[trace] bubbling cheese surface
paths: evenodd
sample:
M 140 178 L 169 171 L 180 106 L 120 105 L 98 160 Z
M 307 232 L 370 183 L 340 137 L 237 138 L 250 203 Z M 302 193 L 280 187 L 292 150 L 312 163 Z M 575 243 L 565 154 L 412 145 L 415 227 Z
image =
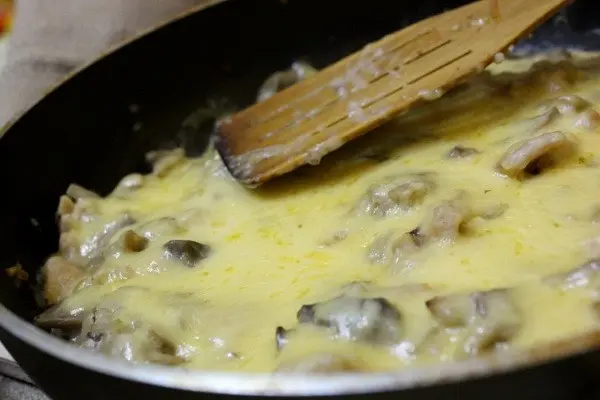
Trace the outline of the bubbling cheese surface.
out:
M 577 54 L 571 61 L 533 63 L 540 60 L 507 60 L 458 90 L 407 114 L 322 160 L 320 165 L 306 168 L 255 190 L 244 188 L 231 178 L 212 148 L 201 159 L 174 159 L 160 174 L 144 176 L 143 183 L 125 194 L 83 199 L 84 212 L 65 213 L 60 255 L 76 272 L 76 287 L 64 274 L 61 289 L 69 289 L 54 300 L 47 296 L 49 303 L 61 301 L 51 312 L 67 312 L 83 320 L 82 334 L 70 336 L 74 343 L 138 362 L 156 362 L 201 369 L 255 371 L 387 370 L 434 362 L 457 360 L 509 348 L 527 348 L 599 329 L 597 307 L 600 271 L 589 261 L 599 257 L 600 217 L 593 214 L 600 205 L 600 114 L 600 68 L 594 56 Z M 122 228 L 108 241 L 114 245 L 127 229 L 146 234 L 147 244 L 142 251 L 115 251 L 98 259 L 98 234 L 125 212 L 136 222 Z M 555 132 L 563 133 L 551 157 L 545 154 L 514 173 L 514 158 L 523 154 L 538 136 Z M 190 240 L 210 247 L 209 254 L 191 266 L 165 253 L 164 244 L 171 240 Z M 175 221 L 175 228 L 144 231 L 150 221 L 168 221 Z M 368 299 L 336 310 L 332 299 Z M 453 305 L 430 301 L 455 294 L 461 298 Z M 107 312 L 109 323 L 100 325 L 98 312 Z M 392 196 L 395 183 L 411 183 Z M 50 264 L 46 264 L 47 286 L 52 282 Z M 567 273 L 582 265 L 588 268 L 576 275 Z M 276 328 L 281 328 L 277 347 Z

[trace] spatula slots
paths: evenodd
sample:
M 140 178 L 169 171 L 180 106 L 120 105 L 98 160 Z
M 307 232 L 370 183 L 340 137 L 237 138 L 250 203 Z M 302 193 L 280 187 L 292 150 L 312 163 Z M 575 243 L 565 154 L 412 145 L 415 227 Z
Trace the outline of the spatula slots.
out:
M 435 100 L 447 91 L 483 70 L 519 39 L 529 34 L 535 28 L 571 0 L 481 0 L 451 11 L 429 18 L 389 35 L 298 83 L 222 121 L 217 129 L 216 147 L 230 172 L 237 180 L 246 185 L 256 186 L 305 164 L 317 164 L 323 156 L 355 138 L 425 101 Z

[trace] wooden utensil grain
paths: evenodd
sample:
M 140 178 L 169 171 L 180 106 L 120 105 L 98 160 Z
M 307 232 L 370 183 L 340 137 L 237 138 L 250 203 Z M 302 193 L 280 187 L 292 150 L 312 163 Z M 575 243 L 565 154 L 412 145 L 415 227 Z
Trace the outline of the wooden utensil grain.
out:
M 481 71 L 495 59 L 499 61 L 509 46 L 524 36 L 570 1 L 566 0 L 482 0 L 427 19 L 384 37 L 299 83 L 222 121 L 217 128 L 216 146 L 231 174 L 244 185 L 256 186 L 305 164 L 316 164 L 326 154 L 420 103 L 438 98 L 445 92 Z

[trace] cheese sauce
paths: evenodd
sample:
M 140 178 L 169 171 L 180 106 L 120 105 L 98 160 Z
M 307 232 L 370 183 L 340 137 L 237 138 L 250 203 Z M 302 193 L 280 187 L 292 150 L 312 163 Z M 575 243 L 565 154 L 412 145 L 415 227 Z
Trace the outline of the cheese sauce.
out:
M 213 149 L 198 159 L 184 159 L 179 151 L 159 155 L 153 175 L 127 177 L 111 196 L 100 198 L 79 188 L 61 200 L 61 251 L 45 265 L 45 301 L 56 305 L 37 318 L 39 324 L 79 345 L 138 362 L 152 362 L 212 370 L 283 371 L 387 370 L 440 361 L 452 361 L 510 348 L 527 348 L 599 328 L 597 304 L 600 287 L 600 229 L 600 114 L 600 68 L 594 56 L 580 54 L 567 61 L 506 60 L 457 90 L 407 114 L 325 158 L 318 166 L 308 167 L 259 189 L 249 190 L 232 180 Z

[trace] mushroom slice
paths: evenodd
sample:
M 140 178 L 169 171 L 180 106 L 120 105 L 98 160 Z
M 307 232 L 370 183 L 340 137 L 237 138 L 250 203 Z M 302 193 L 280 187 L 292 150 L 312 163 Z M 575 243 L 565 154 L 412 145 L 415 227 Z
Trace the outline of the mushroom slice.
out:
M 108 355 L 117 356 L 132 362 L 145 362 L 169 365 L 178 365 L 185 362 L 185 358 L 178 354 L 178 344 L 161 333 L 158 326 L 154 326 L 143 318 L 143 314 L 139 314 L 135 309 L 130 308 L 130 303 L 136 303 L 153 293 L 147 289 L 139 287 L 123 287 L 104 297 L 86 317 L 83 322 L 80 333 L 74 342 L 82 347 L 91 349 Z M 158 299 L 165 300 L 162 295 L 158 294 Z M 161 305 L 166 304 L 159 300 L 156 304 Z
M 522 319 L 519 311 L 511 298 L 510 289 L 496 289 L 491 291 L 449 295 L 434 298 L 426 302 L 427 307 L 437 322 L 444 328 L 464 328 L 465 332 L 459 345 L 458 356 L 473 356 L 491 350 L 497 345 L 507 343 L 515 337 L 522 324 Z
M 390 345 L 399 341 L 402 335 L 401 323 L 403 318 L 397 308 L 384 298 L 361 298 L 346 296 L 341 296 L 324 302 L 302 306 L 297 314 L 297 318 L 300 323 L 309 323 L 330 329 L 333 337 L 353 341 L 364 341 L 376 344 Z
M 520 132 L 528 134 L 531 134 L 555 121 L 560 116 L 560 112 L 554 107 L 550 107 L 545 110 L 539 115 L 518 122 L 512 127 Z
M 66 191 L 66 195 L 75 200 L 84 199 L 96 199 L 101 197 L 94 192 L 91 191 L 79 185 L 75 184 L 70 184 Z
M 473 216 L 466 193 L 461 192 L 454 199 L 443 202 L 433 208 L 420 227 L 416 228 L 409 232 L 396 235 L 392 233 L 376 238 L 369 247 L 367 257 L 370 262 L 382 264 L 399 264 L 403 263 L 408 267 L 415 265 L 415 256 L 420 249 L 432 242 L 436 241 L 442 244 L 453 243 L 460 233 L 461 226 Z
M 126 176 L 120 181 L 111 194 L 111 196 L 122 197 L 126 197 L 132 193 L 139 189 L 143 186 L 145 177 L 138 173 L 133 173 Z
M 579 114 L 574 123 L 576 127 L 585 129 L 586 130 L 593 131 L 597 130 L 600 125 L 600 113 L 593 109 L 589 109 Z
M 537 175 L 544 168 L 551 165 L 554 161 L 552 155 L 555 151 L 569 148 L 572 144 L 565 134 L 556 130 L 555 132 L 546 133 L 514 144 L 508 149 L 498 162 L 497 167 L 498 171 L 510 177 L 517 179 L 521 179 L 528 175 Z
M 466 147 L 458 145 L 454 147 L 446 154 L 446 158 L 453 159 L 463 159 L 468 158 L 481 153 L 480 151 L 474 148 Z
M 574 115 L 590 106 L 590 102 L 577 95 L 565 95 L 548 101 L 541 105 L 540 109 L 543 113 L 550 109 L 554 108 L 562 115 Z
M 417 252 L 423 244 L 421 239 L 418 234 L 418 230 L 414 230 L 397 236 L 391 234 L 380 237 L 374 240 L 369 248 L 368 257 L 369 261 L 381 264 L 395 264 L 403 263 L 412 264 L 411 256 Z
M 93 349 L 108 355 L 117 356 L 133 362 L 147 362 L 166 365 L 179 365 L 185 362 L 184 358 L 177 355 L 177 346 L 134 319 L 128 320 L 120 313 L 115 321 L 109 319 L 116 318 L 111 311 L 96 309 L 90 319 L 93 320 L 90 330 L 86 331 L 79 339 L 80 346 Z
M 387 178 L 380 184 L 370 187 L 367 192 L 360 200 L 355 209 L 358 214 L 368 214 L 373 216 L 382 217 L 393 215 L 401 211 L 408 212 L 413 208 L 421 204 L 428 193 L 436 187 L 431 173 L 414 173 L 391 178 Z
M 34 320 L 35 324 L 44 329 L 57 329 L 65 331 L 78 331 L 81 329 L 85 316 L 83 308 L 70 308 L 63 302 L 49 308 L 37 316 Z
M 149 240 L 143 236 L 138 235 L 135 231 L 131 230 L 127 230 L 127 231 L 123 233 L 121 239 L 123 251 L 130 253 L 136 253 L 145 250 L 148 245 Z
M 82 268 L 73 264 L 59 256 L 51 256 L 46 262 L 42 269 L 44 284 L 44 296 L 45 300 L 48 305 L 55 305 L 73 293 L 78 284 L 86 275 Z
M 426 302 L 426 306 L 435 319 L 445 327 L 463 327 L 469 324 L 476 314 L 477 310 L 474 299 L 470 295 L 460 294 L 452 294 L 450 295 L 436 297 Z
M 413 231 L 413 235 L 417 235 L 424 243 L 433 240 L 445 243 L 453 243 L 459 235 L 461 226 L 471 217 L 472 211 L 468 201 L 469 199 L 466 193 L 462 192 L 453 199 L 443 202 L 432 209 L 429 215 L 417 230 Z
M 57 208 L 57 214 L 59 217 L 70 214 L 74 211 L 75 205 L 74 201 L 70 197 L 66 195 L 62 195 L 59 199 L 59 204 Z
M 290 331 L 280 326 L 276 327 L 275 336 L 276 347 L 278 351 L 281 351 L 287 344 L 289 340 L 288 336 Z
M 128 213 L 123 213 L 113 220 L 105 224 L 102 230 L 93 235 L 80 245 L 80 252 L 82 256 L 90 258 L 96 256 L 101 249 L 108 245 L 111 239 L 118 231 L 127 226 L 134 225 L 135 221 Z
M 593 259 L 567 272 L 554 274 L 543 278 L 543 282 L 552 286 L 558 286 L 564 289 L 569 289 L 587 287 L 594 283 L 598 283 L 600 287 L 600 259 Z
M 211 251 L 210 246 L 190 240 L 170 240 L 163 245 L 163 258 L 170 260 L 177 260 L 187 267 L 194 267 L 201 261 L 207 258 Z

